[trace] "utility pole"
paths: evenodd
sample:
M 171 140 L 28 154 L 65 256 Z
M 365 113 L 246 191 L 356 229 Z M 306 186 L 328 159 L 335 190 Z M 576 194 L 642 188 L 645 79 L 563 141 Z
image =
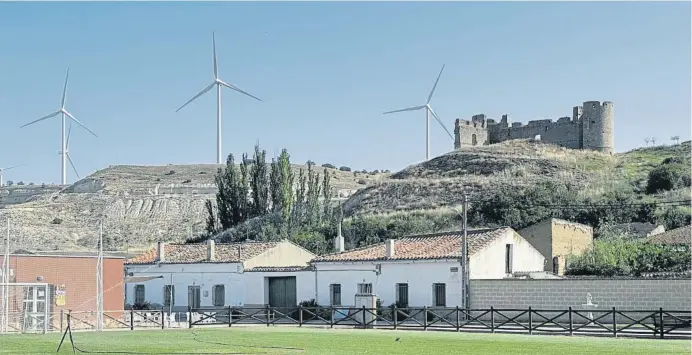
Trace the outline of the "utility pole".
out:
M 462 299 L 463 308 L 468 310 L 469 306 L 469 265 L 468 252 L 467 219 L 468 203 L 468 199 L 467 195 L 464 195 L 463 206 L 463 213 L 462 228 L 463 232 L 462 245 L 462 256 L 461 260 L 462 266 L 462 280 L 463 284 L 462 289 L 462 293 L 463 301 Z
M 102 218 L 100 222 L 99 233 L 98 247 L 97 270 L 97 274 L 96 278 L 97 286 L 97 313 L 96 326 L 98 331 L 103 330 L 103 221 Z
M 9 314 L 9 286 L 10 278 L 9 274 L 10 270 L 10 263 L 9 259 L 10 253 L 10 220 L 8 214 L 7 219 L 7 231 L 5 249 L 3 261 L 3 274 L 2 281 L 3 285 L 2 290 L 2 321 L 0 324 L 0 333 L 7 333 L 8 331 L 9 322 L 8 318 Z

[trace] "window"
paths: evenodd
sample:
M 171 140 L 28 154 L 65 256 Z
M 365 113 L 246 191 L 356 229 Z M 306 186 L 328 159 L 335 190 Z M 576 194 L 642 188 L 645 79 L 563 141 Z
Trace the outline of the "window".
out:
M 331 284 L 330 287 L 330 305 L 335 306 L 341 306 L 341 285 L 339 284 Z
M 559 272 L 559 258 L 558 256 L 554 256 L 552 261 L 553 263 L 553 272 L 554 274 L 558 274 Z
M 212 301 L 214 306 L 223 307 L 225 304 L 225 286 L 223 285 L 215 285 L 213 288 Z
M 175 286 L 173 285 L 164 285 L 164 291 L 163 289 L 164 295 L 164 306 L 167 307 L 175 305 Z
M 512 244 L 506 244 L 505 266 L 505 270 L 506 274 L 512 274 Z
M 433 286 L 433 306 L 438 307 L 446 307 L 446 284 L 444 283 L 434 283 Z
M 473 146 L 477 145 L 477 138 L 476 134 L 472 134 L 472 144 Z
M 400 284 L 396 284 L 396 300 L 397 304 L 403 307 L 404 307 L 408 306 L 409 302 L 408 291 L 408 284 L 406 283 L 398 283 Z
M 358 293 L 363 294 L 371 294 L 372 292 L 372 284 L 370 283 L 362 283 L 358 284 Z
M 135 303 L 141 303 L 145 302 L 145 286 L 141 284 L 137 284 L 139 285 L 135 285 L 134 292 L 135 290 Z

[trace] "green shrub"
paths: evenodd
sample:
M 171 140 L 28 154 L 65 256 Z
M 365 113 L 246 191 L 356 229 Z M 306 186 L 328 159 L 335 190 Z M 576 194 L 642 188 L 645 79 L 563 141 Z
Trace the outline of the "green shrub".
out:
M 683 159 L 668 158 L 660 165 L 649 172 L 646 189 L 647 194 L 651 194 L 663 191 L 669 191 L 677 188 L 690 186 L 691 176 L 689 163 L 685 164 L 680 161 Z

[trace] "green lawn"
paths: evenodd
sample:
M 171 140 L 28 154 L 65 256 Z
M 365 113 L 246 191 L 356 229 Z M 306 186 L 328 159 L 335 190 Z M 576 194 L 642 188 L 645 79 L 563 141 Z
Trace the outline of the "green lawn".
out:
M 192 354 L 196 353 L 241 354 L 347 354 L 358 355 L 409 354 L 413 355 L 432 354 L 525 354 L 529 355 L 546 354 L 556 355 L 583 354 L 607 355 L 612 354 L 642 355 L 661 354 L 691 354 L 690 341 L 656 340 L 556 336 L 493 334 L 483 334 L 440 332 L 334 329 L 318 329 L 286 327 L 255 327 L 239 328 L 217 328 L 174 330 L 82 332 L 73 333 L 76 346 L 85 352 L 107 354 L 109 350 L 116 354 Z M 38 354 L 55 353 L 61 334 L 42 335 L 0 335 L 0 354 Z M 67 341 L 59 353 L 73 353 Z M 399 336 L 400 342 L 394 341 Z

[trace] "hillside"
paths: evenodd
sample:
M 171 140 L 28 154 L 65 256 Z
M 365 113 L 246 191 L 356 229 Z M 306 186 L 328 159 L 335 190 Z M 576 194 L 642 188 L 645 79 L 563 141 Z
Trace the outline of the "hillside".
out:
M 381 238 L 383 233 L 404 234 L 433 231 L 459 225 L 451 209 L 460 206 L 465 192 L 472 201 L 479 198 L 502 195 L 506 188 L 517 190 L 546 182 L 566 182 L 581 196 L 599 196 L 622 187 L 643 194 L 648 173 L 667 158 L 675 157 L 690 161 L 690 141 L 674 146 L 642 148 L 612 156 L 590 151 L 573 150 L 529 141 L 508 141 L 498 144 L 453 151 L 420 164 L 413 165 L 391 175 L 347 172 L 331 169 L 332 198 L 344 201 L 344 211 L 348 219 L 343 229 L 348 243 L 360 243 L 371 238 Z M 67 249 L 76 250 L 95 249 L 100 217 L 104 216 L 104 238 L 108 249 L 136 249 L 146 247 L 157 241 L 181 241 L 204 230 L 205 217 L 204 202 L 215 197 L 214 176 L 219 165 L 201 165 L 133 166 L 112 166 L 97 172 L 65 188 L 50 186 L 16 186 L 1 189 L 6 211 L 12 220 L 13 249 L 20 248 L 38 250 Z M 666 199 L 690 199 L 690 188 L 679 188 L 646 197 Z M 293 165 L 296 173 L 307 166 Z M 368 221 L 354 219 L 360 216 L 370 216 Z
M 12 249 L 48 250 L 59 249 L 79 250 L 95 248 L 99 229 L 99 219 L 104 216 L 104 234 L 105 246 L 110 249 L 138 248 L 147 246 L 158 240 L 181 241 L 190 235 L 202 231 L 206 217 L 204 201 L 215 198 L 214 176 L 219 165 L 208 164 L 204 165 L 130 166 L 111 166 L 95 173 L 63 189 L 29 186 L 2 188 L 3 195 L 9 201 L 8 196 L 29 196 L 29 202 L 9 204 L 4 207 L 11 219 Z M 331 176 L 332 194 L 335 199 L 345 199 L 357 190 L 384 178 L 385 174 L 372 175 L 328 169 Z M 300 169 L 308 169 L 303 165 L 293 165 L 296 175 Z M 321 175 L 323 168 L 318 167 L 318 171 Z

